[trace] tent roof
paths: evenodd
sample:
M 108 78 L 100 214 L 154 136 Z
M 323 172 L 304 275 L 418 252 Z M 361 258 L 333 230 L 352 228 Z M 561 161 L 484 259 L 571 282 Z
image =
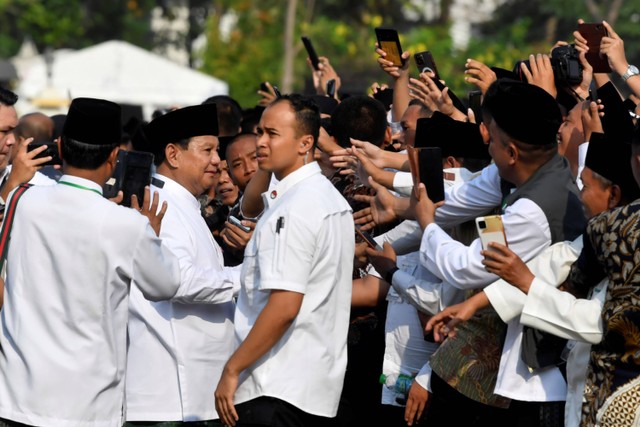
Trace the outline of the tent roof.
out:
M 225 82 L 197 71 L 184 67 L 143 49 L 122 41 L 109 41 L 80 50 L 57 56 L 53 66 L 53 86 L 62 93 L 71 97 L 89 97 L 102 98 L 121 103 L 144 105 L 166 106 L 176 104 L 181 106 L 199 104 L 209 96 L 228 93 L 228 86 Z M 19 94 L 30 99 L 36 97 L 47 87 L 46 67 L 42 62 L 33 66 L 26 74 L 18 89 Z

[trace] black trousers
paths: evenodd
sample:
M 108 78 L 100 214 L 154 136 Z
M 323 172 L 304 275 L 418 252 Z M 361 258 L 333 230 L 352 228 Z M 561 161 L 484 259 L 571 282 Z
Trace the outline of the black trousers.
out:
M 483 404 L 465 396 L 450 386 L 433 371 L 431 377 L 431 386 L 432 392 L 429 398 L 430 403 L 423 418 L 423 425 L 436 427 L 440 426 L 455 427 L 485 426 L 498 427 L 514 427 L 508 409 L 494 407 Z
M 239 419 L 236 427 L 256 427 L 260 426 L 279 427 L 334 427 L 336 422 L 335 418 L 330 418 L 318 416 L 307 413 L 284 401 L 276 398 L 268 397 L 261 397 L 236 405 L 236 409 Z
M 482 427 L 486 426 L 497 427 L 564 427 L 564 410 L 565 402 L 528 402 L 512 400 L 508 409 L 498 408 L 482 404 L 463 395 L 449 385 L 432 371 L 431 381 L 432 393 L 430 397 L 430 404 L 423 419 L 424 424 L 428 426 L 466 427 L 471 426 Z

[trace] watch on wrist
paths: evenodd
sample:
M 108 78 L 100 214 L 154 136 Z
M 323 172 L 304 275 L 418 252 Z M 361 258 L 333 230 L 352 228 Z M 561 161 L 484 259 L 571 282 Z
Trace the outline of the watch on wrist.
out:
M 396 266 L 391 269 L 385 274 L 384 280 L 391 285 L 393 276 L 393 275 L 400 269 Z
M 626 81 L 631 77 L 640 74 L 640 70 L 635 66 L 633 65 L 629 65 L 625 73 L 621 76 L 624 81 Z

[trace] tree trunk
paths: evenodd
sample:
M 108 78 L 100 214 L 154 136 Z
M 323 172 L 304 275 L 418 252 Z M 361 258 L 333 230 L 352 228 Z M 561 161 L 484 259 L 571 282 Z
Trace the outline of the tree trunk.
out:
M 283 73 L 282 82 L 282 93 L 291 93 L 293 86 L 293 79 L 294 71 L 293 62 L 295 53 L 294 44 L 294 33 L 296 14 L 297 0 L 288 0 L 288 4 L 285 24 L 284 47 Z

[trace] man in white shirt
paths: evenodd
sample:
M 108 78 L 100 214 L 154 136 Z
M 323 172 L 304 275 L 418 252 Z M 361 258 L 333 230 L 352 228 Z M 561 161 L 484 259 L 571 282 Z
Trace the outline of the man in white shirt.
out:
M 349 205 L 323 175 L 312 154 L 318 135 L 320 118 L 316 104 L 295 95 L 277 99 L 264 111 L 258 130 L 257 154 L 260 169 L 274 173 L 279 182 L 275 187 L 263 195 L 266 208 L 245 251 L 242 276 L 242 287 L 234 319 L 237 337 L 242 343 L 226 364 L 215 394 L 216 406 L 224 423 L 230 425 L 299 426 L 328 425 L 337 412 L 346 366 L 346 339 L 349 320 L 351 293 L 351 277 L 354 249 L 353 219 Z
M 181 283 L 177 293 L 170 301 L 149 302 L 133 288 L 130 303 L 129 339 L 126 392 L 127 404 L 127 420 L 149 423 L 168 421 L 188 422 L 218 419 L 214 404 L 213 394 L 225 362 L 234 350 L 233 299 L 239 288 L 240 272 L 238 268 L 225 268 L 221 249 L 214 240 L 201 214 L 197 196 L 215 184 L 219 165 L 216 111 L 215 103 L 177 109 L 155 119 L 144 128 L 157 169 L 152 181 L 154 191 L 158 191 L 161 199 L 169 202 L 160 237 L 180 261 Z
M 14 212 L 14 198 L 10 195 L 5 228 L 9 226 L 9 218 L 14 217 L 7 259 L 5 298 L 0 323 L 0 426 L 15 423 L 53 427 L 86 426 L 120 427 L 124 420 L 124 386 L 129 290 L 133 281 L 140 288 L 136 291 L 146 298 L 156 300 L 170 298 L 176 293 L 180 280 L 178 261 L 157 236 L 159 223 L 155 217 L 156 205 L 140 209 L 152 222 L 134 210 L 116 205 L 102 196 L 102 185 L 111 175 L 115 167 L 120 137 L 120 106 L 109 101 L 81 98 L 72 101 L 61 142 L 65 173 L 57 185 L 31 188 L 21 197 Z

